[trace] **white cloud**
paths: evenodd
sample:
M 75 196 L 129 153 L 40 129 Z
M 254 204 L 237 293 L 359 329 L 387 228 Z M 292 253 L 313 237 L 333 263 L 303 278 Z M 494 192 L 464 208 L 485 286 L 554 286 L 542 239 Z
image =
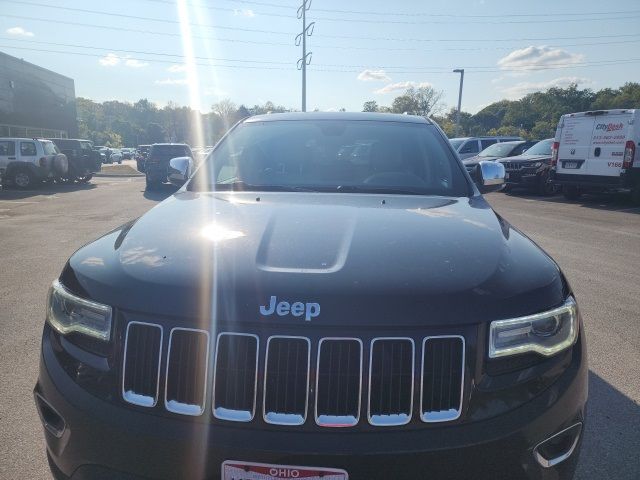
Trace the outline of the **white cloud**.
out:
M 117 55 L 112 53 L 108 53 L 106 56 L 99 59 L 99 62 L 102 66 L 111 67 L 115 66 L 119 64 L 121 60 Z
M 168 71 L 172 73 L 176 73 L 183 72 L 187 70 L 187 66 L 183 64 L 177 64 L 169 67 L 167 70 Z
M 357 79 L 363 81 L 383 81 L 388 82 L 392 80 L 386 73 L 384 69 L 376 70 L 372 70 L 366 69 L 358 74 Z
M 517 99 L 522 97 L 527 94 L 538 91 L 544 91 L 554 87 L 565 88 L 572 84 L 587 85 L 593 83 L 591 79 L 579 77 L 560 77 L 548 81 L 534 82 L 521 82 L 505 89 L 501 92 L 509 99 Z
M 233 12 L 234 16 L 236 16 L 255 17 L 255 14 L 253 10 L 249 9 L 234 9 Z
M 13 36 L 24 37 L 33 37 L 35 33 L 25 30 L 24 28 L 20 27 L 11 27 L 6 30 L 6 33 Z
M 154 84 L 159 85 L 185 85 L 189 82 L 186 78 L 182 78 L 176 79 L 168 78 L 166 79 L 160 80 L 156 80 L 155 79 Z
M 403 91 L 411 87 L 417 88 L 428 87 L 433 87 L 429 82 L 422 82 L 406 81 L 402 82 L 392 83 L 374 91 L 374 93 L 379 94 L 385 94 L 397 91 Z
M 135 59 L 128 58 L 127 60 L 126 58 L 125 64 L 127 67 L 136 68 L 141 68 L 146 67 L 150 64 L 149 63 L 140 61 Z
M 583 54 L 575 54 L 559 48 L 555 48 L 547 46 L 531 46 L 513 51 L 504 57 L 497 61 L 497 65 L 504 70 L 532 70 L 549 67 L 571 65 L 582 62 L 585 58 Z
M 103 66 L 108 67 L 114 67 L 118 65 L 122 64 L 127 67 L 134 68 L 140 68 L 147 67 L 149 63 L 134 59 L 129 56 L 119 56 L 113 53 L 108 53 L 107 55 L 99 59 L 99 63 Z

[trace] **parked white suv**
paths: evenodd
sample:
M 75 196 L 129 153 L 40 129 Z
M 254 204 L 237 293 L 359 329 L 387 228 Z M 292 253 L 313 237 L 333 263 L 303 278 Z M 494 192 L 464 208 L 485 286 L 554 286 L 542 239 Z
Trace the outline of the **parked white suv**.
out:
M 525 140 L 521 137 L 515 136 L 489 136 L 487 137 L 469 137 L 451 138 L 450 143 L 456 151 L 461 160 L 474 156 L 488 147 L 496 143 L 521 140 Z
M 32 188 L 37 183 L 49 178 L 53 179 L 65 175 L 68 169 L 68 161 L 66 156 L 60 152 L 53 142 L 44 139 L 14 138 L 0 137 L 0 173 L 3 177 L 6 185 L 11 184 L 20 189 Z
M 637 147 L 640 146 L 640 110 L 628 109 L 614 109 L 566 114 L 560 118 L 552 150 L 552 182 L 563 187 L 563 192 L 568 199 L 575 199 L 586 192 L 613 190 L 618 191 L 622 190 L 631 191 L 634 202 L 640 204 L 640 161 L 634 161 Z

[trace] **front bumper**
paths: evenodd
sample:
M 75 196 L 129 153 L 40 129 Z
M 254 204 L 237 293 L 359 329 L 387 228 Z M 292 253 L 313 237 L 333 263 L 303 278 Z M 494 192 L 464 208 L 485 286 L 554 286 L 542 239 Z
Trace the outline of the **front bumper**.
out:
M 561 430 L 584 420 L 587 391 L 587 371 L 584 335 L 581 335 L 570 365 L 551 386 L 525 404 L 504 414 L 486 420 L 468 423 L 431 425 L 419 430 L 406 430 L 399 426 L 371 432 L 327 429 L 321 432 L 297 431 L 285 428 L 281 431 L 255 429 L 240 425 L 220 425 L 180 418 L 168 418 L 120 406 L 93 396 L 72 380 L 56 359 L 51 343 L 44 338 L 39 379 L 34 391 L 64 420 L 65 428 L 59 438 L 45 427 L 47 451 L 56 478 L 68 479 L 127 478 L 180 479 L 219 479 L 222 461 L 235 460 L 276 464 L 340 468 L 347 471 L 351 480 L 438 478 L 530 478 L 549 479 L 570 478 L 577 461 L 579 445 L 567 460 L 551 468 L 543 468 L 534 458 L 533 447 Z

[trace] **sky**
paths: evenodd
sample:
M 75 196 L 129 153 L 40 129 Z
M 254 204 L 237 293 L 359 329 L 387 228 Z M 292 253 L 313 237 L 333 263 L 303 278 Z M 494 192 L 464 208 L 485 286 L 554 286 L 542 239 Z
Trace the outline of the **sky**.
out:
M 488 0 L 313 0 L 307 13 L 307 23 L 316 22 L 306 44 L 311 55 L 307 73 L 307 109 L 360 111 L 364 102 L 373 99 L 380 105 L 388 105 L 409 86 L 428 85 L 442 92 L 445 109 L 457 106 L 460 75 L 451 70 L 465 68 L 462 110 L 474 113 L 498 99 L 517 99 L 533 91 L 577 83 L 582 88 L 616 88 L 628 81 L 640 81 L 640 0 L 619 0 L 615 3 L 587 0 L 538 1 Z M 269 101 L 295 109 L 301 109 L 301 73 L 296 67 L 303 50 L 295 42 L 303 26 L 296 13 L 301 0 L 0 0 L 0 50 L 74 79 L 76 95 L 97 101 L 114 100 L 134 102 L 143 97 L 164 107 L 169 101 L 209 112 L 212 104 L 226 98 L 239 105 L 251 106 Z

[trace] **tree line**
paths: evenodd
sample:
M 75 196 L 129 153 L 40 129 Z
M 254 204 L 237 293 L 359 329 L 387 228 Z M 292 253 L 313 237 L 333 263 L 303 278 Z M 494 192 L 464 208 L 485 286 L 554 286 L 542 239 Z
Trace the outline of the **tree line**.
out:
M 390 106 L 379 105 L 375 100 L 365 102 L 362 110 L 366 112 L 382 112 L 405 113 L 432 117 L 443 129 L 448 136 L 517 135 L 530 139 L 541 139 L 553 136 L 559 118 L 562 114 L 581 111 L 621 108 L 640 108 L 640 83 L 628 82 L 618 89 L 606 88 L 596 91 L 589 89 L 579 89 L 576 84 L 563 88 L 551 88 L 546 91 L 531 93 L 518 100 L 501 100 L 491 104 L 474 114 L 462 111 L 460 117 L 460 126 L 456 125 L 456 109 L 446 111 L 442 101 L 443 93 L 429 86 L 411 87 L 393 100 Z M 78 125 L 81 138 L 88 138 L 98 145 L 117 146 L 131 146 L 169 141 L 176 142 L 185 142 L 191 145 L 213 145 L 227 129 L 240 119 L 259 114 L 292 111 L 292 109 L 269 102 L 251 107 L 234 104 L 231 100 L 225 99 L 212 105 L 210 113 L 204 114 L 190 108 L 171 103 L 161 108 L 144 98 L 134 103 L 111 101 L 98 103 L 85 98 L 77 98 Z
M 375 101 L 364 102 L 363 111 L 382 111 L 430 116 L 440 125 L 449 137 L 495 135 L 518 135 L 528 139 L 542 139 L 554 136 L 557 124 L 561 115 L 574 112 L 624 108 L 640 108 L 640 83 L 628 82 L 618 89 L 606 88 L 596 91 L 589 89 L 580 89 L 574 84 L 564 88 L 551 88 L 543 92 L 530 93 L 518 100 L 503 100 L 490 104 L 475 114 L 462 111 L 460 115 L 460 127 L 456 126 L 456 108 L 443 113 L 442 94 L 431 87 L 410 88 L 402 95 L 395 98 L 390 107 L 379 106 Z

